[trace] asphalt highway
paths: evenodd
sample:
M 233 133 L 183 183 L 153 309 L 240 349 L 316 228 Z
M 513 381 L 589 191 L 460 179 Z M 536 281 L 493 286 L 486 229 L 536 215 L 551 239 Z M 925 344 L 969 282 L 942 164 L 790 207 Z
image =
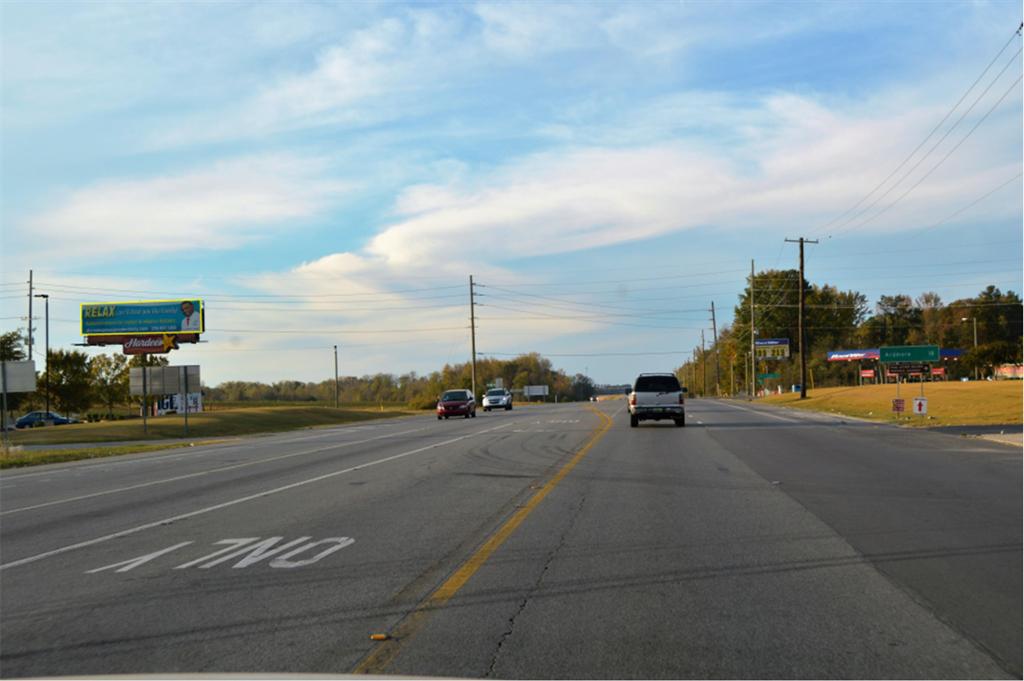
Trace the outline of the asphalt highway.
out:
M 1022 678 L 1022 478 L 1021 449 L 939 433 L 914 431 L 726 401 L 690 400 L 686 429 L 652 421 L 630 429 L 623 400 L 589 404 L 549 405 L 443 421 L 426 416 L 238 440 L 209 446 L 8 471 L 0 475 L 0 677 L 172 673 L 347 673 L 518 678 Z

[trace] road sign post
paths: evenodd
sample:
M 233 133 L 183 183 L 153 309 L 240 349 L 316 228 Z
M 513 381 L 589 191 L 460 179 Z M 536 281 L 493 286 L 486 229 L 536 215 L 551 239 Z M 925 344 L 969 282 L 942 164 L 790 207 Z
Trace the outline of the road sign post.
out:
M 923 345 L 919 346 L 888 346 L 879 348 L 879 360 L 886 367 L 886 371 L 896 374 L 897 386 L 897 399 L 893 401 L 893 412 L 904 412 L 903 400 L 899 399 L 901 381 L 903 376 L 917 374 L 921 375 L 920 399 L 924 400 L 924 376 L 931 373 L 931 362 L 940 362 L 940 349 L 938 345 Z M 924 403 L 926 410 L 926 399 Z

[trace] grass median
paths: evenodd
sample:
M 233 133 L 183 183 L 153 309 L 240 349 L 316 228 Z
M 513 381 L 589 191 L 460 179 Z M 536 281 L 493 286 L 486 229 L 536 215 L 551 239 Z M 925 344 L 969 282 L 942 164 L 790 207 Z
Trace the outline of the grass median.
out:
M 761 403 L 838 414 L 915 427 L 928 427 L 952 425 L 997 425 L 1022 424 L 1022 389 L 1024 385 L 1019 381 L 939 382 L 925 384 L 924 395 L 928 400 L 926 417 L 911 414 L 912 398 L 921 395 L 920 383 L 904 384 L 900 386 L 900 397 L 905 400 L 906 412 L 898 415 L 892 412 L 892 401 L 896 396 L 896 384 L 814 389 L 808 391 L 808 399 L 800 401 L 798 393 L 788 393 L 762 398 Z
M 186 447 L 190 446 L 189 442 L 159 444 L 74 448 L 25 450 L 19 446 L 12 447 L 9 451 L 0 451 L 0 469 L 4 469 L 54 463 L 61 463 L 86 459 L 100 458 L 128 454 Z
M 189 439 L 196 439 L 289 431 L 305 428 L 348 424 L 384 418 L 391 418 L 417 413 L 410 409 L 386 407 L 382 408 L 285 407 L 246 407 L 189 414 Z M 55 445 L 174 439 L 183 438 L 184 417 L 179 414 L 149 418 L 148 433 L 144 433 L 142 419 L 79 424 L 22 430 L 10 433 L 12 445 Z

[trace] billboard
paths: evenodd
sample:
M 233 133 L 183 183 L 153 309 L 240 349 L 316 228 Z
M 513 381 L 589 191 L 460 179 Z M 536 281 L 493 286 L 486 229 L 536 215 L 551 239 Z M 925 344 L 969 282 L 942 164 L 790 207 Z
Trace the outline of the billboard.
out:
M 189 332 L 202 334 L 205 329 L 205 317 L 202 299 L 178 299 L 124 302 L 81 303 L 81 336 L 142 335 Z
M 531 386 L 529 385 L 524 387 L 524 394 L 526 397 L 537 396 L 545 396 L 549 395 L 549 386 L 545 385 L 535 385 Z

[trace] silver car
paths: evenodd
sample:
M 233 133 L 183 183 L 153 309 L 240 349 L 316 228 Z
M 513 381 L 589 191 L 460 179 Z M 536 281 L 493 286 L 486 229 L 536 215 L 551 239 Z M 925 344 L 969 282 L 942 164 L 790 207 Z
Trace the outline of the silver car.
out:
M 513 400 L 512 395 L 508 390 L 502 389 L 490 389 L 484 396 L 482 405 L 485 412 L 489 411 L 492 409 L 502 408 L 506 410 L 511 410 L 513 406 Z

